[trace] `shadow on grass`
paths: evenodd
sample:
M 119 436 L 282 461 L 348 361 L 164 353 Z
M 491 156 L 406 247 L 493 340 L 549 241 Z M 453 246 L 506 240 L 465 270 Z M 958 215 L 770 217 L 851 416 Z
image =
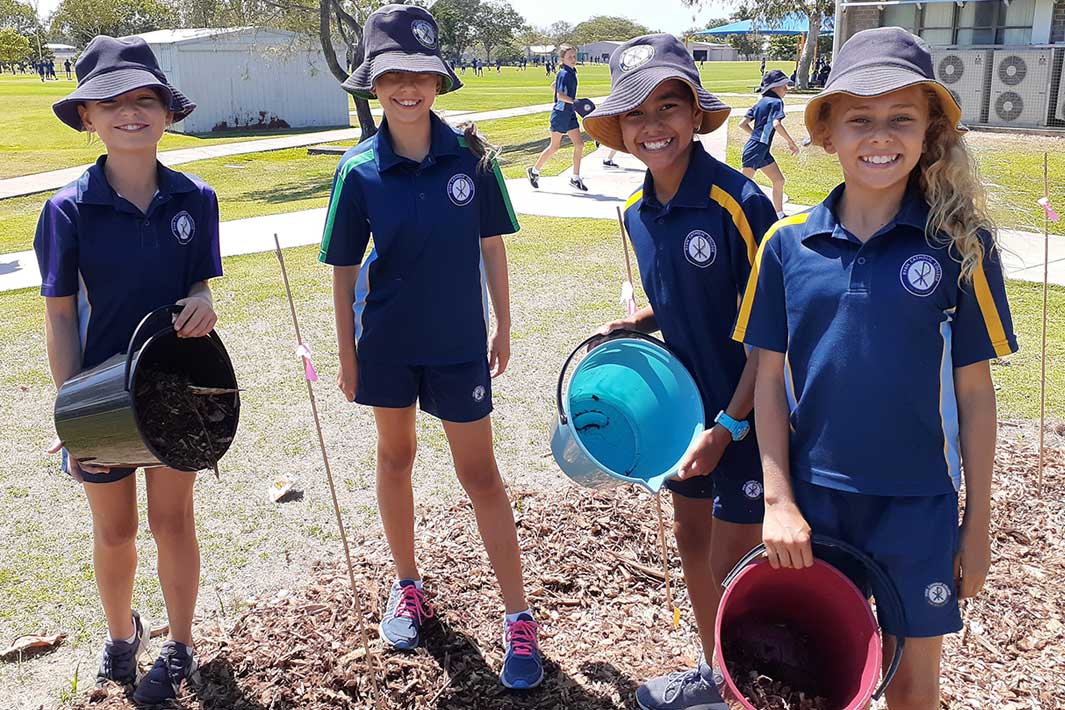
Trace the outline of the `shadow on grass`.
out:
M 321 197 L 328 197 L 331 187 L 331 179 L 326 178 L 317 180 L 311 179 L 306 182 L 294 182 L 282 185 L 276 185 L 268 188 L 245 193 L 244 200 L 269 204 L 278 204 Z
M 443 618 L 426 628 L 424 644 L 426 650 L 437 662 L 450 681 L 431 705 L 439 710 L 466 710 L 473 708 L 488 710 L 578 708 L 582 710 L 617 710 L 618 706 L 612 699 L 592 693 L 567 674 L 550 658 L 545 659 L 544 678 L 540 687 L 527 691 L 509 690 L 501 685 L 497 670 L 489 667 L 482 653 L 472 638 L 454 628 Z M 635 707 L 632 703 L 637 684 L 610 663 L 585 663 L 581 670 L 593 679 L 606 682 L 616 687 L 626 707 Z

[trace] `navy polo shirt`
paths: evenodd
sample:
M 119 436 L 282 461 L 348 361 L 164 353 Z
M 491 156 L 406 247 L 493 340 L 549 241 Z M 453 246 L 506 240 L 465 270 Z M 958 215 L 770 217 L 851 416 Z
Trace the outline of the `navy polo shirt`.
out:
M 556 98 L 555 110 L 571 111 L 574 110 L 572 103 L 564 102 L 558 99 L 558 94 L 564 94 L 572 99 L 576 99 L 578 81 L 576 68 L 563 64 L 556 77 L 555 86 L 555 100 Z
M 693 375 L 699 387 L 708 423 L 730 403 L 747 360 L 743 346 L 729 338 L 760 238 L 776 219 L 772 204 L 754 183 L 706 153 L 700 142 L 694 140 L 689 165 L 676 195 L 664 206 L 655 198 L 653 178 L 648 170 L 643 187 L 628 200 L 624 215 L 625 225 L 637 257 L 641 280 L 666 343 Z M 759 466 L 754 435 L 728 446 L 719 468 L 748 471 Z
M 355 335 L 360 358 L 414 365 L 443 365 L 476 361 L 486 355 L 489 310 L 480 239 L 514 233 L 519 227 L 497 162 L 483 170 L 461 134 L 432 114 L 430 151 L 420 164 L 395 154 L 386 120 L 377 134 L 344 153 L 336 172 L 319 257 L 320 261 L 336 266 L 362 265 L 357 280 L 354 303 Z M 373 247 L 366 261 L 362 261 L 372 233 Z
M 757 103 L 746 112 L 745 118 L 753 121 L 753 128 L 750 140 L 771 145 L 775 132 L 775 121 L 784 120 L 786 115 L 783 100 L 775 95 L 765 95 Z
M 842 185 L 812 211 L 780 220 L 762 241 L 733 337 L 751 346 L 786 353 L 785 379 L 791 426 L 790 457 L 792 474 L 796 479 L 845 491 L 892 496 L 940 495 L 959 489 L 961 468 L 958 414 L 953 375 L 954 369 L 1017 351 L 999 257 L 988 234 L 981 235 L 986 254 L 971 283 L 958 284 L 960 266 L 949 246 L 931 246 L 925 232 L 929 209 L 919 189 L 911 186 L 895 219 L 863 244 L 839 224 L 835 209 L 844 190 Z
M 186 297 L 193 284 L 222 275 L 219 241 L 219 218 L 217 197 L 211 187 L 196 178 L 157 165 L 158 190 L 145 214 L 111 188 L 104 173 L 106 156 L 102 156 L 75 181 L 58 191 L 46 202 L 38 222 L 34 244 L 42 278 L 41 295 L 49 297 L 77 296 L 83 368 L 91 368 L 115 354 L 126 351 L 135 327 L 148 312 Z

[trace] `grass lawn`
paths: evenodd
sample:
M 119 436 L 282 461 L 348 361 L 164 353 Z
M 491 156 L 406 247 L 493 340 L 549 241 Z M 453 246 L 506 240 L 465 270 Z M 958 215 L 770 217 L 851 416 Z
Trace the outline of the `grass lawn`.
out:
M 101 151 L 102 146 L 98 141 L 90 142 L 86 134 L 78 133 L 58 121 L 51 109 L 52 104 L 73 90 L 75 82 L 65 80 L 42 82 L 37 77 L 2 75 L 0 79 L 0 179 L 69 167 L 92 162 Z M 167 133 L 160 144 L 160 150 L 205 146 L 221 142 L 233 142 L 300 132 L 296 131 L 236 131 L 196 137 Z
M 1043 230 L 1043 211 L 1035 202 L 1043 195 L 1043 152 L 1049 152 L 1050 195 L 1051 203 L 1060 207 L 1065 204 L 1065 137 L 1051 137 L 1028 135 L 1013 135 L 974 131 L 967 135 L 966 140 L 976 157 L 982 177 L 988 190 L 992 217 L 999 227 L 1039 232 Z M 785 191 L 794 204 L 812 205 L 822 200 L 828 192 L 842 181 L 842 173 L 835 157 L 814 146 L 802 148 L 797 156 L 789 155 L 782 141 L 777 141 L 772 152 L 787 180 Z M 739 127 L 739 120 L 729 120 L 728 164 L 738 166 L 747 136 Z M 806 136 L 801 113 L 790 114 L 785 125 L 798 142 Z M 1065 221 L 1050 225 L 1053 234 L 1065 235 Z M 767 185 L 771 184 L 762 172 L 758 172 L 755 181 Z

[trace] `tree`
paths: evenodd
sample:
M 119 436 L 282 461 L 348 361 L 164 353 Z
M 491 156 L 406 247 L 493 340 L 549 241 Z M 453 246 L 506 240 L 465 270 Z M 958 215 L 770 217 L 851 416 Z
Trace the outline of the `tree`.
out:
M 481 0 L 439 0 L 432 6 L 432 12 L 437 21 L 440 32 L 440 42 L 445 54 L 455 60 L 459 60 L 466 49 L 476 42 L 477 29 L 475 23 L 480 11 Z
M 96 36 L 102 34 L 120 37 L 174 26 L 177 21 L 176 12 L 160 0 L 116 0 L 107 3 L 96 0 L 62 0 L 52 17 L 51 33 L 67 38 L 75 44 L 83 46 Z
M 557 45 L 566 43 L 573 44 L 575 43 L 574 27 L 570 24 L 564 21 L 556 21 L 546 29 L 546 33 L 553 44 Z
M 33 8 L 29 5 L 18 0 L 0 0 L 0 28 L 10 28 L 20 35 L 27 37 L 33 35 L 39 27 L 39 21 Z
M 796 81 L 800 89 L 809 89 L 809 81 L 815 50 L 819 42 L 821 27 L 825 18 L 835 17 L 835 0 L 758 0 L 755 4 L 748 5 L 747 10 L 753 13 L 758 20 L 766 22 L 782 21 L 799 14 L 805 16 L 808 20 L 806 39 L 799 61 L 796 74 Z
M 739 53 L 749 60 L 751 56 L 758 55 L 762 52 L 763 39 L 761 35 L 753 34 L 732 34 L 727 36 L 728 44 L 734 48 Z
M 20 34 L 14 29 L 10 27 L 0 28 L 0 63 L 11 63 L 20 62 L 26 59 L 31 53 L 31 48 L 28 39 Z
M 787 60 L 794 61 L 797 53 L 799 41 L 799 36 L 795 35 L 775 35 L 768 38 L 767 53 L 769 58 L 775 60 Z
M 580 44 L 588 44 L 605 40 L 625 40 L 651 32 L 648 28 L 625 17 L 598 15 L 576 25 L 573 29 L 574 40 Z
M 514 10 L 506 0 L 484 0 L 479 6 L 475 21 L 475 26 L 478 40 L 484 49 L 486 57 L 486 62 L 490 63 L 492 59 L 492 50 L 497 47 L 513 41 L 514 34 L 525 26 L 524 18 Z
M 524 49 L 514 44 L 505 44 L 496 49 L 496 59 L 507 64 L 513 64 L 525 57 Z

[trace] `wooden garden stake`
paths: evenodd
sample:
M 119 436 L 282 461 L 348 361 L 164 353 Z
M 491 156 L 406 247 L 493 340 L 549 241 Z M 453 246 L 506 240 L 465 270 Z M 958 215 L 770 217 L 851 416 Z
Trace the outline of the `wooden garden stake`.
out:
M 654 495 L 656 509 L 658 533 L 663 569 L 663 573 L 667 605 L 672 614 L 672 622 L 675 627 L 679 626 L 679 609 L 674 605 L 671 588 L 669 557 L 666 541 L 664 518 L 661 502 L 660 494 Z M 636 308 L 632 278 L 632 272 L 622 211 L 620 206 L 616 208 L 619 225 L 626 272 L 626 280 L 623 285 L 621 301 L 626 307 L 627 314 L 631 316 L 636 312 Z
M 366 628 L 360 591 L 356 581 L 343 519 L 338 500 L 312 386 L 312 381 L 317 381 L 317 375 L 311 362 L 309 349 L 302 339 L 300 328 L 281 247 L 276 233 L 274 233 L 275 250 L 280 266 L 297 340 L 297 352 L 303 361 L 305 380 L 333 506 L 339 530 L 351 586 L 356 614 L 376 707 L 380 710 L 384 707 L 378 680 L 376 664 L 371 653 L 368 634 Z
M 1048 153 L 1044 151 L 1044 195 L 1040 202 L 1044 211 L 1044 272 L 1042 314 L 1040 404 L 1038 486 L 1038 494 L 1041 499 L 1043 494 L 1045 443 L 1045 409 L 1046 387 L 1046 349 L 1048 312 L 1049 252 L 1049 221 L 1057 221 L 1057 216 L 1049 202 L 1048 157 Z

